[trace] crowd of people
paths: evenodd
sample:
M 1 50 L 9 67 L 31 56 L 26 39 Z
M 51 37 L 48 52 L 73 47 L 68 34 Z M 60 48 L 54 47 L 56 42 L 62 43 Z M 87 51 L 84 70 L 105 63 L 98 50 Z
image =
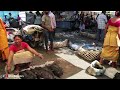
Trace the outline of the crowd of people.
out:
M 10 27 L 17 28 L 21 29 L 22 27 L 21 28 L 22 24 L 22 20 L 20 16 L 18 14 L 17 18 L 14 18 L 10 12 L 9 14 L 4 16 L 4 21 L 5 27 Z
M 92 32 L 97 34 L 96 37 L 97 35 L 96 39 L 96 43 L 101 42 L 103 43 L 105 35 L 104 31 L 106 27 L 107 22 L 108 22 L 111 17 L 109 14 L 106 14 L 106 11 L 102 11 L 101 14 L 95 14 L 97 13 L 91 14 L 93 13 L 86 14 L 83 12 L 82 11 L 79 15 L 77 11 L 75 15 L 74 13 L 75 23 L 75 24 L 78 23 L 78 27 L 76 27 L 80 29 L 78 30 L 83 32 L 88 30 L 88 29 Z M 75 25 L 73 26 L 75 27 Z M 75 29 L 77 28 L 73 28 Z

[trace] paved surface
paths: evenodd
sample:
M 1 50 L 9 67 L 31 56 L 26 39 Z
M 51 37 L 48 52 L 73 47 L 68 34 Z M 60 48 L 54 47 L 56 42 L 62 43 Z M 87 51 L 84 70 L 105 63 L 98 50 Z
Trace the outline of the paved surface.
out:
M 79 72 L 68 78 L 66 79 L 109 79 L 111 78 L 107 77 L 107 75 L 100 76 L 96 77 L 89 75 L 86 73 L 85 72 L 86 68 L 90 65 L 90 63 L 80 58 L 74 54 L 75 53 L 67 49 L 63 48 L 62 53 L 56 53 L 56 55 L 64 59 L 69 62 L 75 66 L 76 66 L 83 69 L 83 70 Z M 94 39 L 90 39 L 85 37 L 82 37 L 78 34 L 80 33 L 68 31 L 64 32 L 63 30 L 59 29 L 57 29 L 56 32 L 56 36 L 55 40 L 57 41 L 61 41 L 67 39 L 69 39 L 72 43 L 76 43 L 80 44 L 84 43 L 87 44 L 91 44 L 95 42 L 95 41 Z M 100 43 L 97 43 L 98 46 L 102 47 L 102 43 L 98 42 Z
M 89 64 L 88 62 L 84 60 L 79 58 L 79 57 L 74 54 L 71 54 L 67 53 L 69 54 L 65 53 L 65 50 L 64 53 L 57 53 L 56 55 L 64 59 L 69 62 L 75 66 L 83 69 L 84 70 L 82 70 L 79 72 L 67 78 L 68 79 L 110 79 L 110 78 L 104 75 L 102 76 L 97 77 L 93 76 L 90 75 L 85 72 L 86 68 L 90 66 L 90 62 Z M 69 49 L 68 48 L 68 50 L 69 50 Z M 66 49 L 66 51 L 67 51 L 67 50 Z

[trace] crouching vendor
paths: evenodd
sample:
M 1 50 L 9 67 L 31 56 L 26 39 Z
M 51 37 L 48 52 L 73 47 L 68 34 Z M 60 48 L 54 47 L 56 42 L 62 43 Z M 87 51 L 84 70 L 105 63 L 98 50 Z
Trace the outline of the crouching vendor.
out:
M 33 59 L 34 54 L 40 58 L 42 59 L 45 57 L 41 56 L 43 55 L 39 53 L 32 48 L 26 43 L 22 41 L 22 36 L 20 35 L 15 35 L 14 40 L 14 45 L 13 43 L 10 47 L 10 52 L 8 57 L 7 68 L 7 72 L 10 73 L 11 71 L 12 66 L 16 67 L 15 68 L 14 74 L 18 74 L 20 69 L 20 66 L 24 64 L 27 64 L 25 65 L 29 66 Z

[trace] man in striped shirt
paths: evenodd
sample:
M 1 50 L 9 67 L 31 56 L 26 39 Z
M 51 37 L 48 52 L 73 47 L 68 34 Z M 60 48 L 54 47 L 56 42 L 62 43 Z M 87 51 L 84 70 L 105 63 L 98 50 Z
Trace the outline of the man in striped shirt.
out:
M 102 41 L 103 43 L 104 39 L 104 34 L 105 36 L 104 32 L 106 25 L 107 22 L 107 18 L 105 14 L 106 14 L 106 11 L 102 11 L 102 12 L 97 18 L 97 22 L 98 26 L 97 35 L 96 40 L 97 38 L 97 42 L 100 41 Z

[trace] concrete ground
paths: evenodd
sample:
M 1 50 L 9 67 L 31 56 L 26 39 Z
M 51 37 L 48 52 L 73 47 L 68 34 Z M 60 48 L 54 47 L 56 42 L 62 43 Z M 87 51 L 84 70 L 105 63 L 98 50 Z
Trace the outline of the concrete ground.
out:
M 64 53 L 65 52 L 61 53 L 57 53 L 56 55 L 62 58 L 68 62 L 69 62 L 75 66 L 83 69 L 79 72 L 67 78 L 68 79 L 111 79 L 105 75 L 101 76 L 96 76 L 98 77 L 92 76 L 90 75 L 85 72 L 88 67 L 90 66 L 90 62 L 88 62 L 84 60 L 81 58 L 80 58 L 74 54 Z M 66 51 L 69 50 L 68 48 Z

